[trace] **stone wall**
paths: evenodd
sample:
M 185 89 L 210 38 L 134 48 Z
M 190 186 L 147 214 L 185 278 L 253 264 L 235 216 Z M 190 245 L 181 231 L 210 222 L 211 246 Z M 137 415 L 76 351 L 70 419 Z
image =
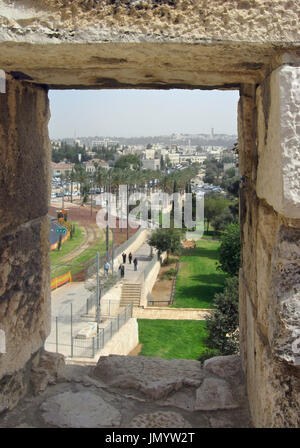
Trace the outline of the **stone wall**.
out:
M 82 0 L 67 1 L 56 0 L 0 0 L 0 68 L 21 79 L 58 88 L 74 87 L 115 88 L 188 88 L 192 87 L 211 88 L 218 86 L 228 88 L 239 88 L 240 83 L 257 83 L 262 81 L 271 68 L 278 63 L 275 59 L 286 49 L 296 52 L 300 39 L 299 21 L 300 5 L 298 1 L 284 0 L 147 0 L 140 1 Z
M 299 2 L 290 0 L 137 0 L 133 1 L 123 0 L 114 1 L 108 0 L 74 0 L 70 1 L 54 0 L 12 0 L 9 7 L 6 1 L 1 1 L 0 5 L 2 33 L 9 39 L 36 40 L 45 41 L 92 41 L 108 39 L 129 41 L 142 35 L 147 39 L 162 41 L 164 37 L 175 40 L 189 40 L 193 42 L 200 40 L 217 40 L 259 42 L 297 41 L 299 34 L 298 22 L 300 10 Z M 276 26 L 274 26 L 274 17 L 276 17 Z
M 240 212 L 243 248 L 242 253 L 242 268 L 240 272 L 240 336 L 242 360 L 246 375 L 251 412 L 255 426 L 266 427 L 299 427 L 300 401 L 300 225 L 299 181 L 300 177 L 300 139 L 299 135 L 300 109 L 300 69 L 294 62 L 290 65 L 284 65 L 273 71 L 257 89 L 249 86 L 242 86 L 239 108 L 240 167 L 243 177 Z
M 240 89 L 239 120 L 240 169 L 244 178 L 240 189 L 241 203 L 242 268 L 240 272 L 240 321 L 241 355 L 246 377 L 252 415 L 255 426 L 299 426 L 299 256 L 300 224 L 299 197 L 300 141 L 299 54 L 300 30 L 299 25 L 300 3 L 288 0 L 188 0 L 100 1 L 0 0 L 0 69 L 7 73 L 7 94 L 0 94 L 0 317 L 1 342 L 0 365 L 0 408 L 13 406 L 26 391 L 32 356 L 37 356 L 49 331 L 50 319 L 47 206 L 49 194 L 49 145 L 47 127 L 49 116 L 46 86 L 56 88 L 205 88 Z
M 167 258 L 167 253 L 163 252 L 160 256 L 160 260 L 157 259 L 157 251 L 154 249 L 153 253 L 154 257 L 146 269 L 146 272 L 143 272 L 140 277 L 140 280 L 142 284 L 142 291 L 140 305 L 143 307 L 147 307 L 148 298 L 148 294 L 151 293 L 158 276 L 161 267 L 161 263 Z
M 15 402 L 15 395 L 12 391 L 18 388 L 18 396 L 22 396 L 26 391 L 25 367 L 33 355 L 38 352 L 43 345 L 50 328 L 49 250 L 48 241 L 49 223 L 46 215 L 49 193 L 49 156 L 50 156 L 47 125 L 49 117 L 47 90 L 41 87 L 27 85 L 7 77 L 6 94 L 0 94 L 0 303 L 0 328 L 5 332 L 5 353 L 0 354 L 0 406 L 9 407 Z
M 127 321 L 113 337 L 107 342 L 105 346 L 97 355 L 97 359 L 98 359 L 104 356 L 113 355 L 126 355 L 132 351 L 139 343 L 138 323 L 136 318 L 132 318 Z

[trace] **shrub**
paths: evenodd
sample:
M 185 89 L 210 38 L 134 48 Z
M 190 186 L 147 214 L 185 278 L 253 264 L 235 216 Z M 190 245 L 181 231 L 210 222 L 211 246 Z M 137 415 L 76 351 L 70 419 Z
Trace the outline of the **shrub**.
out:
M 239 350 L 239 337 L 238 326 L 239 322 L 238 307 L 238 277 L 234 277 L 226 279 L 226 285 L 223 292 L 215 294 L 213 302 L 215 309 L 212 315 L 207 318 L 207 329 L 209 333 L 206 343 L 208 347 L 218 350 L 219 354 L 223 355 L 236 354 Z
M 220 268 L 231 276 L 237 275 L 239 270 L 240 264 L 240 252 L 241 248 L 240 239 L 240 229 L 239 224 L 229 224 L 226 228 L 223 235 L 221 237 L 221 244 L 219 250 L 219 256 Z

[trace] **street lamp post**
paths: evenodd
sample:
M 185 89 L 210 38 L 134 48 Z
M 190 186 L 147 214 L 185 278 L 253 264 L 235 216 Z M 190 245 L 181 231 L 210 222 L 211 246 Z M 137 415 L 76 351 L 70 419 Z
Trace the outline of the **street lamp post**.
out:
M 92 202 L 93 204 L 93 192 L 92 194 L 93 188 L 93 178 L 91 181 L 91 217 L 93 213 Z
M 110 200 L 109 202 L 110 194 L 110 185 L 108 185 L 106 189 L 108 194 L 108 197 L 106 198 L 107 210 L 107 216 L 106 235 L 106 260 L 108 263 L 109 259 L 109 230 L 110 212 Z
M 127 241 L 129 238 L 129 212 L 128 197 L 128 183 L 127 186 L 127 199 L 126 203 L 127 215 Z
M 62 183 L 62 209 L 64 209 L 64 188 Z
M 112 227 L 112 276 L 114 273 L 114 230 Z

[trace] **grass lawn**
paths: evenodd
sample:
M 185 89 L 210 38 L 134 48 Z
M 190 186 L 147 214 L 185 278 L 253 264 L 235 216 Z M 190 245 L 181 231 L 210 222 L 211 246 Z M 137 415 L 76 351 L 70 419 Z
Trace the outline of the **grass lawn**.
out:
M 186 249 L 180 257 L 180 268 L 177 279 L 176 286 L 175 299 L 172 307 L 195 308 L 212 308 L 212 302 L 214 294 L 223 290 L 225 280 L 228 275 L 216 269 L 216 264 L 218 261 L 218 249 L 221 242 L 215 241 L 209 241 L 200 239 L 196 243 L 196 249 Z
M 51 261 L 51 279 L 58 276 L 62 275 L 70 271 L 72 276 L 80 271 L 86 267 L 86 263 L 90 260 L 95 259 L 96 261 L 96 256 L 97 252 L 100 252 L 100 256 L 103 255 L 106 249 L 105 235 L 103 231 L 103 235 L 92 245 L 86 249 L 79 255 L 76 258 L 69 262 L 59 262 L 59 259 L 53 262 Z
M 50 252 L 50 261 L 52 266 L 56 265 L 60 260 L 61 258 L 72 251 L 77 247 L 83 242 L 84 238 L 83 228 L 77 223 L 71 223 L 76 225 L 76 229 L 72 239 L 69 238 L 61 247 L 62 248 L 58 251 L 57 249 Z
M 213 357 L 215 352 L 205 346 L 204 340 L 207 335 L 206 325 L 206 321 L 180 320 L 160 320 L 138 319 L 139 333 L 139 339 L 142 346 L 142 350 L 138 355 L 158 357 L 165 359 L 189 359 L 196 360 L 205 353 L 210 352 Z

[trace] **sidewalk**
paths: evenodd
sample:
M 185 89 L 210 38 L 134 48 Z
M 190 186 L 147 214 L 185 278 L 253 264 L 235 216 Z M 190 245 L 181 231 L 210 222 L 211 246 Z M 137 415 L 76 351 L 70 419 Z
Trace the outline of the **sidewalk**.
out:
M 127 256 L 125 265 L 125 273 L 124 280 L 133 283 L 138 283 L 143 281 L 143 273 L 147 265 L 152 259 L 151 255 L 150 257 L 151 250 L 150 246 L 145 242 L 140 246 L 136 252 L 132 253 L 133 256 L 131 265 L 128 259 L 129 252 L 126 252 Z M 134 271 L 134 266 L 133 261 L 136 256 L 138 262 L 137 271 Z

